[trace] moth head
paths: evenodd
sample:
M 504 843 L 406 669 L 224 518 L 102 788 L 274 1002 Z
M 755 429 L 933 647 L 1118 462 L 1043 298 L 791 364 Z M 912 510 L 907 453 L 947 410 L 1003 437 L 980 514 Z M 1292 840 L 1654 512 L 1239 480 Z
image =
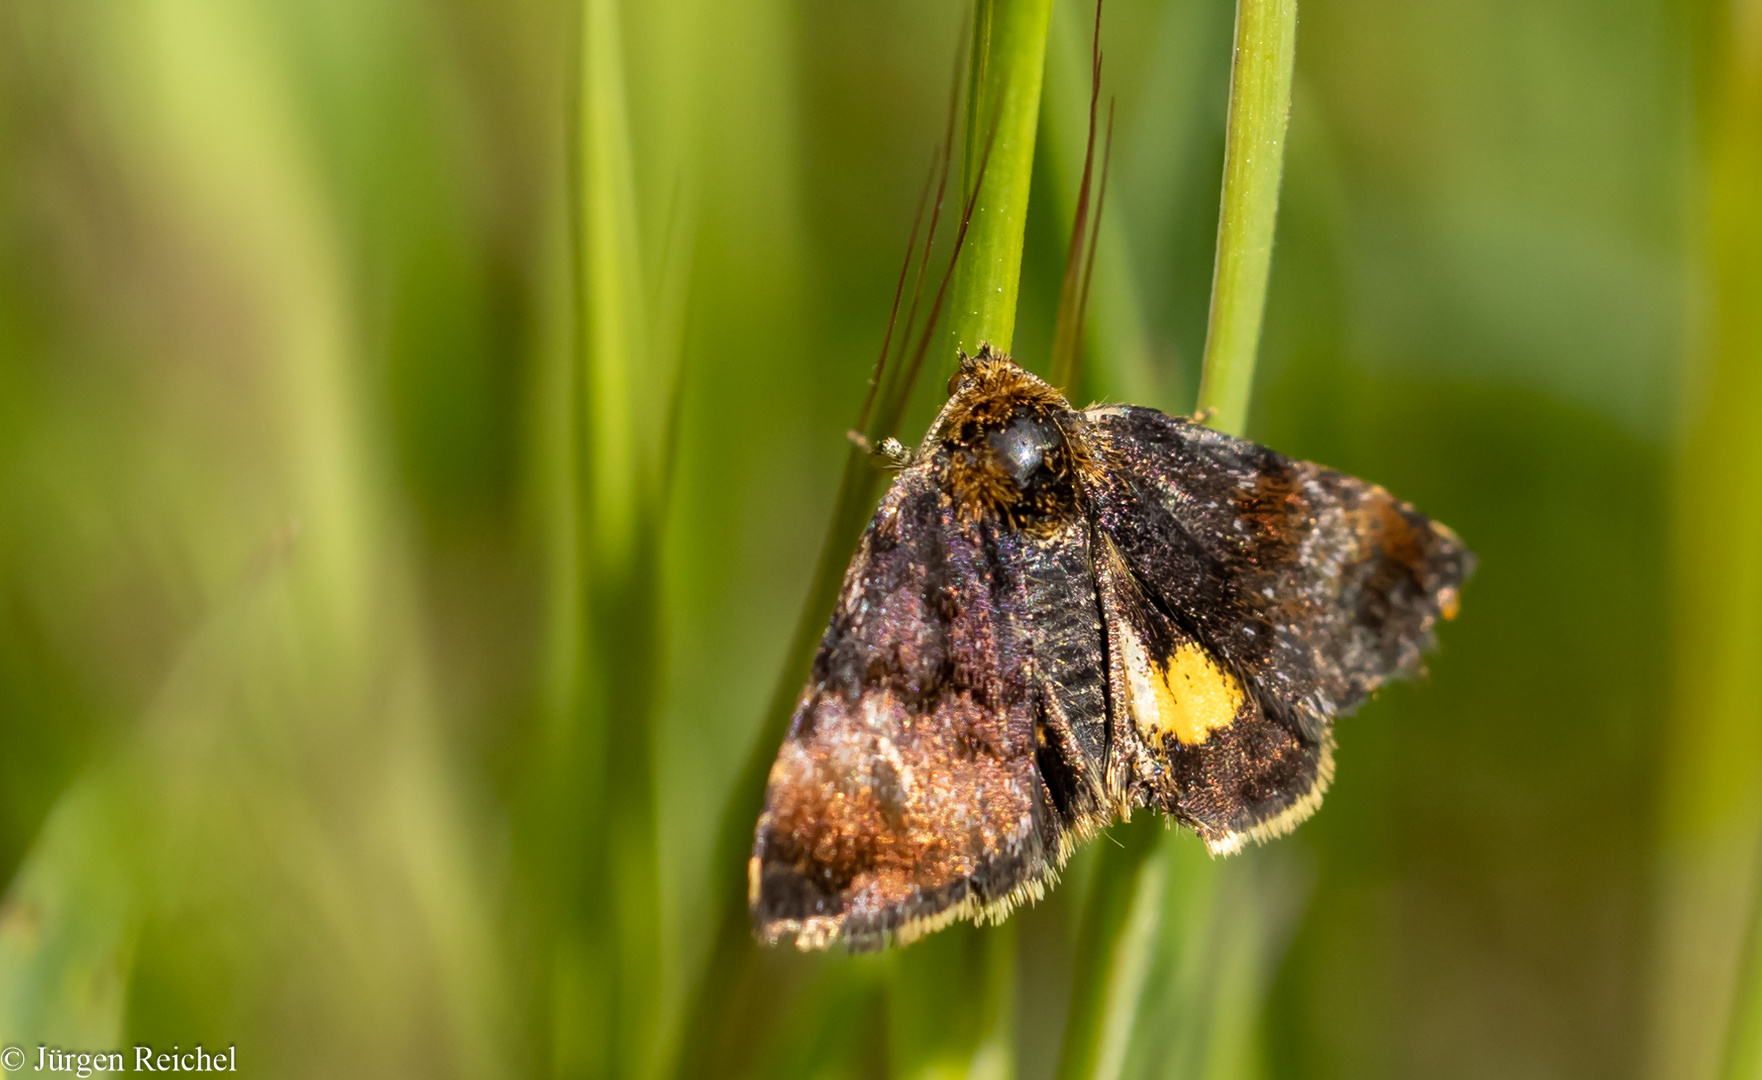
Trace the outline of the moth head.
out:
M 949 378 L 947 389 L 948 394 L 951 399 L 958 397 L 971 388 L 981 366 L 992 367 L 1000 360 L 1014 368 L 1013 361 L 1002 354 L 994 352 L 989 344 L 983 344 L 977 356 L 971 356 L 962 349 L 956 349 L 957 369 Z

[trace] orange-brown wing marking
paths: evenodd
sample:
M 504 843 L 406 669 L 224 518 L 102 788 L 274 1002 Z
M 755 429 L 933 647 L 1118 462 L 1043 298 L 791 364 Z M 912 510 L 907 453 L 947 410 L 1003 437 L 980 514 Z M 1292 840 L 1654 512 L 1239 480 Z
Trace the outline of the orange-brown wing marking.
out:
M 960 519 L 940 492 L 928 464 L 902 472 L 866 532 L 770 780 L 749 871 L 749 897 L 760 937 L 818 949 L 838 940 L 855 949 L 907 941 L 960 918 L 999 919 L 1017 902 L 1039 894 L 1049 873 L 1048 851 L 1057 847 L 1058 822 L 1035 764 L 1037 692 L 1021 632 L 995 594 L 1010 574 L 975 522 Z

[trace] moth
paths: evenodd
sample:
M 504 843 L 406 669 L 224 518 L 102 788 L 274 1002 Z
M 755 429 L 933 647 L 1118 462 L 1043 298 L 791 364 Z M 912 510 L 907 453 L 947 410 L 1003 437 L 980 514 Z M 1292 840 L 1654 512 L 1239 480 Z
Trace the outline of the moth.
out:
M 1452 619 L 1475 559 L 1452 532 L 1377 486 L 1146 407 L 1106 406 L 1076 411 L 1057 390 L 991 348 L 961 359 L 946 402 L 916 452 L 896 451 L 900 470 L 862 536 L 770 777 L 749 866 L 749 901 L 758 938 L 816 950 L 838 942 L 856 951 L 909 942 L 959 919 L 999 922 L 1018 904 L 1042 897 L 1074 849 L 1115 820 L 1149 807 L 1194 830 L 1218 856 L 1288 832 L 1317 809 L 1334 772 L 1332 724 L 1389 679 L 1416 675 L 1438 619 Z

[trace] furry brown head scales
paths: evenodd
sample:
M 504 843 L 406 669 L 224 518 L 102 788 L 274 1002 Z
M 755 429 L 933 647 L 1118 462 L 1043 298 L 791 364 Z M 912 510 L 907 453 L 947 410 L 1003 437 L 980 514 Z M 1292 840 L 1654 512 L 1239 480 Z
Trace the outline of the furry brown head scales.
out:
M 931 432 L 932 449 L 941 463 L 940 482 L 966 516 L 974 518 L 990 515 L 1034 535 L 1052 533 L 1079 512 L 1081 504 L 1081 475 L 1092 459 L 1078 416 L 1058 390 L 1018 366 L 1007 356 L 983 345 L 976 356 L 960 355 L 960 367 L 950 381 L 951 396 Z

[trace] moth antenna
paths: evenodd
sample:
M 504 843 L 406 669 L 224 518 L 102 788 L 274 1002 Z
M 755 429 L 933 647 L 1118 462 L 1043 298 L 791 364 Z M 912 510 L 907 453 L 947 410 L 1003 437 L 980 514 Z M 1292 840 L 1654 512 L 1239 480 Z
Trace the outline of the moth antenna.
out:
M 927 277 L 927 266 L 938 227 L 945 194 L 951 156 L 945 149 L 942 155 L 941 172 L 929 227 L 922 249 L 911 302 L 909 307 L 904 330 L 900 336 L 902 343 L 902 357 L 916 325 L 925 281 Z M 910 378 L 915 375 L 915 371 L 905 377 Z
M 904 329 L 901 334 L 902 353 L 915 325 L 932 248 L 936 236 L 947 188 L 958 109 L 960 84 L 966 47 L 963 27 L 963 37 L 957 48 L 950 90 L 941 155 L 936 197 L 922 251 Z M 907 380 L 915 380 L 917 370 L 915 365 Z M 898 411 L 903 412 L 904 401 L 898 403 Z
M 1069 395 L 1076 394 L 1080 378 L 1083 342 L 1083 307 L 1086 301 L 1085 241 L 1093 226 L 1090 208 L 1103 56 L 1100 44 L 1102 0 L 1097 0 L 1092 41 L 1091 91 L 1084 163 L 1061 288 L 1051 361 L 1051 380 Z
M 896 325 L 905 282 L 910 270 L 935 168 L 935 160 L 933 156 L 931 173 L 926 175 L 914 215 L 906 252 L 901 266 L 884 338 L 865 399 L 856 424 L 859 430 L 866 428 L 872 405 L 886 370 L 888 354 Z
M 947 268 L 937 290 L 928 319 L 912 360 L 908 378 L 915 379 L 928 352 L 931 336 L 939 318 L 944 300 L 968 232 L 987 170 L 998 127 L 998 117 L 994 115 L 988 130 L 985 148 L 982 154 L 972 190 L 966 201 Z
M 1081 292 L 1076 321 L 1076 337 L 1077 349 L 1074 355 L 1073 376 L 1080 374 L 1082 357 L 1082 332 L 1086 322 L 1087 306 L 1092 284 L 1095 257 L 1100 237 L 1100 229 L 1110 168 L 1115 99 L 1110 98 L 1110 104 L 1107 133 L 1087 255 L 1083 274 Z

